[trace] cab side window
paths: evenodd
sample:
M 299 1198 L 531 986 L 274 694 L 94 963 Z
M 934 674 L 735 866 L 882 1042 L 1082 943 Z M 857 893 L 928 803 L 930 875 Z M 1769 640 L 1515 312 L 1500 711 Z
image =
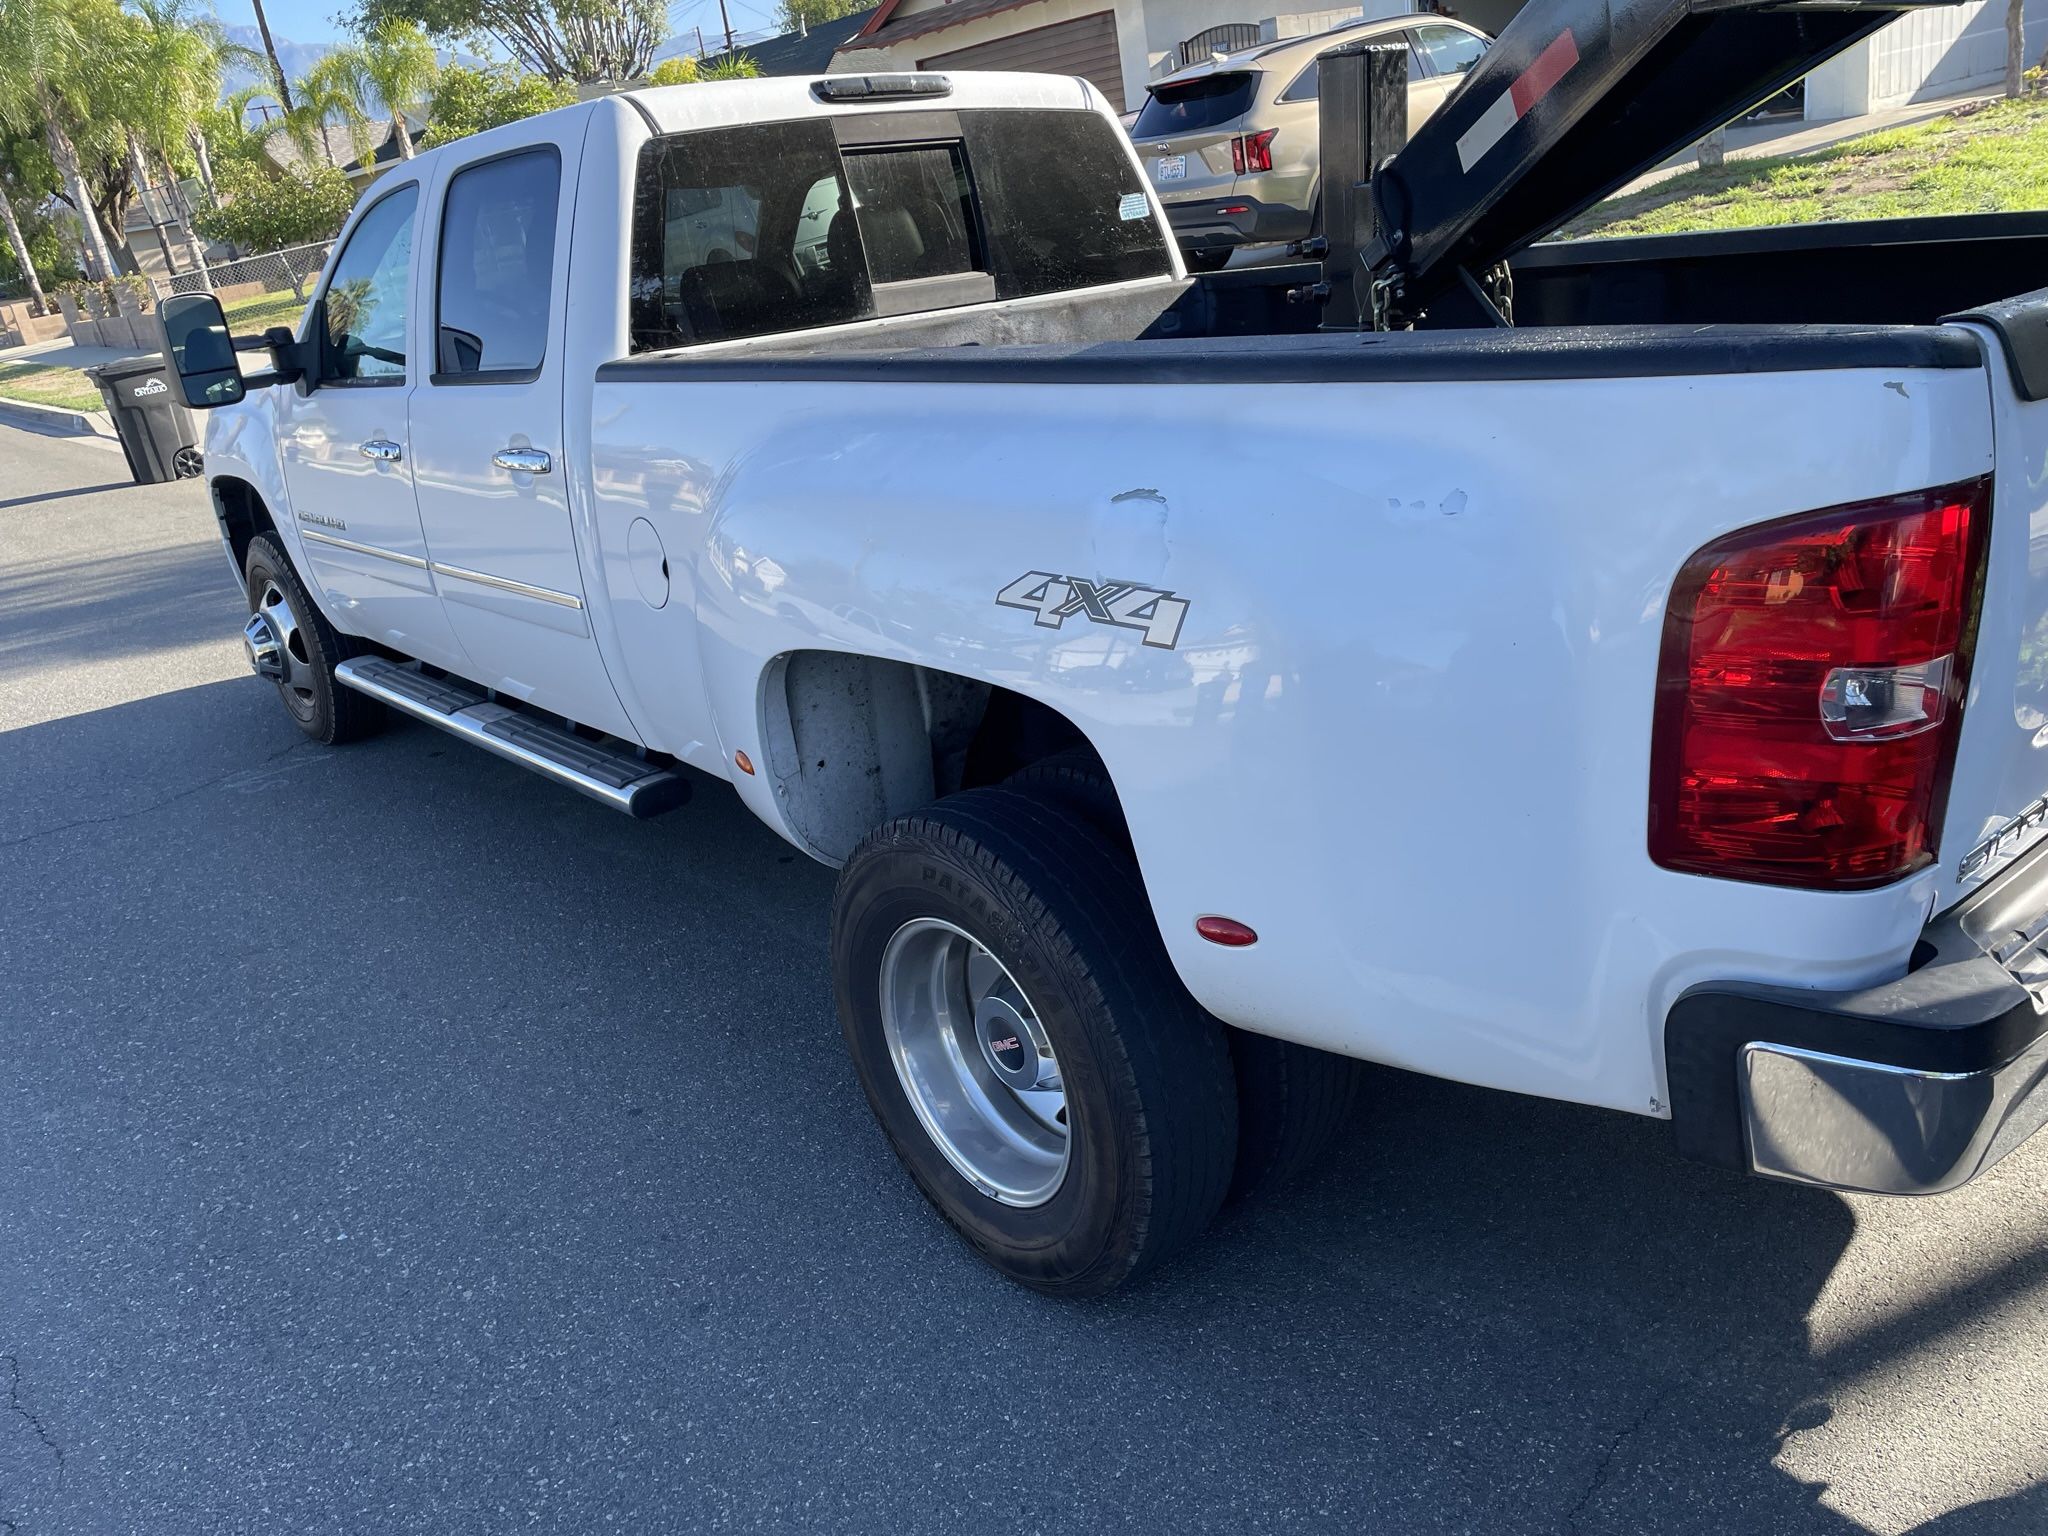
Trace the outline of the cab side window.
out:
M 396 384 L 405 381 L 407 299 L 418 188 L 414 183 L 389 194 L 364 214 L 335 258 L 321 299 L 319 379 L 323 384 Z
M 1319 57 L 1311 61 L 1279 97 L 1279 101 L 1287 103 L 1319 100 Z M 1413 40 L 1408 38 L 1407 77 L 1411 85 L 1425 77 L 1425 72 L 1415 51 Z M 1401 35 L 1378 40 L 1400 47 L 1404 39 Z
M 450 180 L 443 208 L 437 291 L 435 382 L 532 379 L 543 363 L 550 316 L 560 170 L 559 153 L 548 147 L 498 157 L 458 171 Z
M 1458 28 L 1438 24 L 1417 26 L 1414 34 L 1417 47 L 1438 76 L 1461 75 L 1469 71 L 1485 53 L 1488 45 L 1484 38 Z

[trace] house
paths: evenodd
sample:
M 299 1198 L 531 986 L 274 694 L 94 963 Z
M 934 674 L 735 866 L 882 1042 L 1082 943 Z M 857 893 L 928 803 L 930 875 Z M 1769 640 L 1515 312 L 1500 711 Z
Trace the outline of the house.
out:
M 741 44 L 732 51 L 750 58 L 763 76 L 797 76 L 829 73 L 835 49 L 863 28 L 875 11 L 863 10 L 805 30 L 786 33 L 760 41 Z M 676 57 L 697 57 L 694 46 L 702 34 L 673 35 L 654 52 L 654 64 Z M 714 65 L 726 56 L 722 50 L 704 55 L 701 62 Z
M 1035 70 L 1083 76 L 1098 86 L 1120 112 L 1139 107 L 1152 80 L 1214 51 L 1228 52 L 1281 38 L 1312 34 L 1349 21 L 1419 10 L 1439 10 L 1496 34 L 1522 9 L 1523 0 L 1371 0 L 1337 9 L 1267 14 L 1238 0 L 885 0 L 832 56 L 834 71 L 934 68 Z M 1915 9 L 1814 73 L 1808 81 L 1804 111 L 1811 121 L 1854 116 L 1913 101 L 1999 87 L 2003 72 L 2005 0 L 1968 0 L 1965 4 Z M 2035 63 L 2048 45 L 2048 0 L 2026 0 L 2027 59 Z
M 885 0 L 860 30 L 837 50 L 831 67 L 838 72 L 887 69 L 1020 70 L 1077 75 L 1092 81 L 1121 113 L 1141 105 L 1151 81 L 1211 52 L 1243 48 L 1277 38 L 1305 35 L 1365 15 L 1378 16 L 1416 9 L 1404 0 L 1367 0 L 1367 5 L 1276 15 L 1247 10 L 1240 0 Z

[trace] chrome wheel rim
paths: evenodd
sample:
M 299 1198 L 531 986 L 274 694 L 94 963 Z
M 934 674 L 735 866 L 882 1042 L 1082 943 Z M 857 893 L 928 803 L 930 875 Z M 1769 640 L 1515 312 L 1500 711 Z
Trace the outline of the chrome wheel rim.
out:
M 880 981 L 883 1027 L 892 1065 L 916 1116 L 948 1162 L 982 1193 L 1003 1204 L 1026 1208 L 1044 1204 L 1058 1191 L 1071 1156 L 1067 1104 L 1058 1062 L 1034 1007 L 1006 968 L 984 945 L 954 924 L 922 917 L 900 927 L 884 949 Z
M 287 706 L 301 719 L 310 719 L 316 708 L 314 673 L 307 636 L 277 581 L 266 579 L 255 608 L 243 631 L 248 661 L 257 675 L 276 682 Z

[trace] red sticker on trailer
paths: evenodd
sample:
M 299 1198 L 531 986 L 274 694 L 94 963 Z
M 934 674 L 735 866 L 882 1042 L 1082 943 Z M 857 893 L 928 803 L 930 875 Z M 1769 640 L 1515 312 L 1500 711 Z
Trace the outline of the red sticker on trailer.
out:
M 1573 33 L 1568 29 L 1555 39 L 1458 139 L 1457 148 L 1463 171 L 1469 173 L 1506 135 L 1581 59 Z

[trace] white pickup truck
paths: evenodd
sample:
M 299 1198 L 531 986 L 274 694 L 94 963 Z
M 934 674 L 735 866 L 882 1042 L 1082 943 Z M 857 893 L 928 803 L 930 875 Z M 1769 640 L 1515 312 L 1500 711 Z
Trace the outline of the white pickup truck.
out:
M 1106 1291 L 1195 1237 L 1230 1193 L 1299 1163 L 1350 1110 L 1354 1060 L 1670 1120 L 1686 1153 L 1758 1174 L 1847 1189 L 1926 1194 L 1973 1177 L 2048 1117 L 2048 842 L 2048 292 L 1995 303 L 2014 270 L 2048 276 L 2038 220 L 1526 248 L 1580 205 L 1885 19 L 1870 8 L 1537 0 L 1378 179 L 1386 234 L 1361 272 L 1421 329 L 1315 331 L 1315 270 L 1190 280 L 1113 110 L 1083 81 L 996 73 L 790 79 L 630 91 L 475 136 L 392 168 L 365 193 L 295 334 L 271 332 L 272 370 L 243 377 L 210 296 L 166 306 L 187 399 L 206 409 L 205 476 L 250 613 L 249 657 L 310 736 L 339 744 L 400 712 L 641 816 L 716 778 L 791 845 L 840 870 L 831 935 L 837 1009 L 864 1089 L 903 1163 L 946 1218 L 1003 1273 L 1051 1292 Z M 1520 325 L 1456 322 L 1511 256 Z

